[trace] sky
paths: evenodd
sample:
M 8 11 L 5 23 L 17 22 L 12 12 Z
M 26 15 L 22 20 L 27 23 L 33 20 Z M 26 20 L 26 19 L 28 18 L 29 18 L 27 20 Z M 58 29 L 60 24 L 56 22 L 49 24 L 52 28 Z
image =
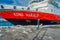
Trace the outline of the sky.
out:
M 2 4 L 13 5 L 25 6 L 28 6 L 30 0 L 0 0 L 0 4 Z M 51 4 L 55 6 L 58 7 L 58 4 L 55 2 Z M 59 2 L 60 2 L 60 0 L 54 0 Z
M 0 0 L 0 4 L 2 4 L 13 5 L 25 6 L 28 6 L 29 2 L 29 0 Z
M 15 5 L 24 6 L 28 6 L 30 0 L 0 0 L 0 4 L 4 4 L 11 5 Z M 57 2 L 58 1 L 59 3 L 60 1 L 60 0 L 55 0 L 56 2 L 50 3 L 53 5 L 57 8 L 60 8 Z

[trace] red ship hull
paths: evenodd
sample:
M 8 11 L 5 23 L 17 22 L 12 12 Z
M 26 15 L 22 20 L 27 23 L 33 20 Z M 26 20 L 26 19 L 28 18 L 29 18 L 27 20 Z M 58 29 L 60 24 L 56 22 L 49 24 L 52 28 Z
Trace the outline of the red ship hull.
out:
M 6 19 L 26 19 L 37 20 L 37 19 L 42 20 L 60 20 L 60 15 L 56 15 L 51 13 L 43 12 L 37 12 L 29 11 L 25 11 L 19 10 L 21 11 L 4 11 L 0 12 L 0 16 L 1 16 Z

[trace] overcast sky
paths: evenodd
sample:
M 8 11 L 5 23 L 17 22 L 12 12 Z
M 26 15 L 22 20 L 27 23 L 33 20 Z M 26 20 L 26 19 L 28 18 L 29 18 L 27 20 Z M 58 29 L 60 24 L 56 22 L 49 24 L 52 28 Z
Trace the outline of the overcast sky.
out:
M 15 5 L 26 6 L 28 5 L 29 1 L 30 0 L 0 0 L 0 4 L 4 4 Z
M 29 0 L 0 0 L 0 4 L 4 4 L 15 5 L 26 6 L 29 4 Z M 58 4 L 54 3 L 55 6 Z M 59 2 L 60 2 L 60 0 L 56 0 Z

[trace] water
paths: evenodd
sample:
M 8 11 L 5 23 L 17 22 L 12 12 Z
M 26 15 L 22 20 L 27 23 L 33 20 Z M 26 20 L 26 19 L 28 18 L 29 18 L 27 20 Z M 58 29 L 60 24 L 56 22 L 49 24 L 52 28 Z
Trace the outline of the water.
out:
M 0 16 L 0 20 L 1 18 L 0 22 L 0 26 L 12 26 L 13 24 L 8 21 L 4 19 Z
M 0 21 L 0 26 L 12 26 L 13 24 L 7 21 Z

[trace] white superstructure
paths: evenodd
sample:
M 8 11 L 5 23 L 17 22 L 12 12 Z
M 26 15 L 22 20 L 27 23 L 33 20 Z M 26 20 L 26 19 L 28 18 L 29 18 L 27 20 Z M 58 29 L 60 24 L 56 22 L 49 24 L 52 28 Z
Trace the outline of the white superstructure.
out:
M 11 5 L 0 5 L 0 9 L 10 9 L 14 10 L 12 9 L 19 10 L 27 10 L 27 7 L 23 6 L 19 6 Z
M 53 5 L 56 5 L 57 2 L 59 7 L 60 3 L 56 0 L 32 0 L 29 2 L 29 6 L 27 6 L 31 9 L 29 10 L 35 11 L 48 12 L 53 13 L 59 15 L 60 15 L 60 8 L 57 8 Z M 52 5 L 52 3 L 54 3 L 55 1 L 56 3 Z
M 50 1 L 46 0 L 31 0 L 28 7 L 30 7 L 31 11 L 33 7 L 33 9 L 47 9 L 48 7 L 48 2 Z

